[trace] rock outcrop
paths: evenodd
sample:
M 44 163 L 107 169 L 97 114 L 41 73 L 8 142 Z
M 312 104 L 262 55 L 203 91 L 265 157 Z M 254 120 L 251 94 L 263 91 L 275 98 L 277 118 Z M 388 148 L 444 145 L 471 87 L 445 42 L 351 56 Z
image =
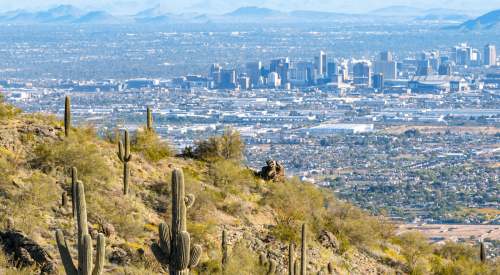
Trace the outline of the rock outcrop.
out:
M 41 270 L 41 274 L 57 274 L 57 266 L 54 260 L 42 246 L 37 242 L 27 237 L 23 231 L 18 229 L 13 229 L 8 231 L 4 231 L 0 230 L 0 244 L 5 254 L 12 255 L 15 260 L 16 267 L 38 265 Z
M 335 252 L 340 248 L 340 245 L 337 239 L 332 232 L 324 230 L 323 229 L 320 233 L 318 238 L 319 238 L 320 243 L 322 246 Z
M 267 161 L 266 162 L 267 166 L 263 167 L 261 171 L 257 172 L 256 175 L 261 177 L 265 180 L 267 181 L 271 181 L 275 182 L 280 181 L 285 177 L 285 168 L 278 162 L 274 160 L 269 160 Z

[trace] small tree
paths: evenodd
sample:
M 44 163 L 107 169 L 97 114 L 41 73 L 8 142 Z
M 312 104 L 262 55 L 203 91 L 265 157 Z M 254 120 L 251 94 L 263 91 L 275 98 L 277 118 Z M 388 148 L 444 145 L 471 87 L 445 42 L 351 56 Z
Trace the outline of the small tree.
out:
M 223 134 L 218 136 L 216 135 L 211 136 L 208 140 L 199 140 L 195 142 L 195 148 L 194 153 L 195 157 L 201 160 L 209 162 L 214 162 L 220 159 L 239 161 L 243 155 L 243 151 L 245 147 L 242 140 L 239 132 L 230 128 L 226 128 L 226 130 Z
M 400 245 L 402 249 L 401 253 L 407 262 L 408 266 L 408 273 L 413 274 L 424 274 L 425 272 L 424 258 L 431 252 L 431 247 L 429 244 L 429 240 L 418 231 L 414 230 L 400 235 L 398 237 L 396 243 Z

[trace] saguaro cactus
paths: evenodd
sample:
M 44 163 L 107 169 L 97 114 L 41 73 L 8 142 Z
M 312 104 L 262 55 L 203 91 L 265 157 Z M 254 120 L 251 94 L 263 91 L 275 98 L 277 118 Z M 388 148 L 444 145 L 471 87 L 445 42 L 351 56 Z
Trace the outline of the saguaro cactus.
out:
M 11 230 L 14 229 L 14 220 L 11 218 L 10 217 L 7 221 L 7 230 Z
M 70 101 L 70 97 L 68 96 L 66 96 L 65 101 L 65 112 L 64 116 L 65 130 L 65 136 L 68 137 L 69 135 L 71 124 L 71 118 Z
M 72 181 L 71 190 L 72 204 L 72 208 L 73 218 L 76 218 L 76 206 L 77 208 L 76 201 L 76 188 L 78 179 L 77 172 L 77 168 L 73 167 L 72 170 Z
M 153 126 L 152 128 L 153 118 L 151 114 L 150 107 L 147 107 L 147 130 L 150 131 L 154 131 L 154 130 Z
M 152 243 L 151 249 L 156 258 L 160 263 L 169 265 L 169 271 L 170 275 L 189 275 L 189 269 L 197 266 L 201 257 L 202 249 L 200 245 L 195 245 L 191 247 L 190 242 L 190 237 L 186 227 L 186 210 L 190 208 L 193 204 L 195 199 L 194 195 L 190 194 L 185 197 L 184 179 L 182 169 L 175 169 L 172 173 L 172 223 L 171 228 L 165 223 L 159 224 L 159 243 Z
M 64 208 L 66 208 L 68 203 L 67 198 L 67 193 L 68 192 L 64 191 L 62 193 L 62 199 L 61 206 Z
M 300 275 L 300 263 L 297 261 L 295 261 L 294 268 L 294 275 Z
M 125 146 L 120 140 L 118 148 L 119 150 L 117 154 L 120 160 L 124 165 L 124 195 L 127 195 L 129 190 L 130 174 L 130 162 L 132 158 L 132 154 L 130 152 L 130 141 L 129 132 L 127 129 L 125 132 Z
M 294 268 L 294 248 L 292 244 L 290 244 L 289 247 L 289 275 L 295 275 Z
M 227 230 L 224 229 L 222 233 L 222 245 L 221 243 L 222 249 L 222 273 L 225 274 L 227 264 L 228 260 L 228 247 L 227 234 Z
M 92 255 L 92 239 L 88 233 L 86 205 L 85 198 L 83 182 L 78 181 L 76 185 L 76 207 L 78 230 L 78 269 L 74 264 L 62 231 L 59 228 L 56 232 L 56 239 L 63 264 L 67 275 L 101 275 L 103 270 L 105 249 L 105 239 L 102 233 L 98 234 L 97 239 L 97 248 L 96 259 L 93 270 Z
M 276 263 L 275 261 L 271 259 L 269 262 L 268 270 L 266 274 L 267 275 L 271 275 L 275 274 L 276 270 Z M 267 262 L 268 262 L 266 254 L 265 255 L 262 251 L 259 255 L 259 264 L 262 266 L 266 266 Z
M 307 275 L 307 269 L 306 271 L 307 261 L 307 251 L 306 236 L 306 232 L 307 228 L 306 224 L 303 224 L 302 229 L 302 241 L 301 254 L 302 252 L 301 259 L 301 275 Z
M 480 258 L 481 262 L 485 263 L 486 259 L 486 251 L 484 242 L 481 242 L 480 254 Z
M 331 275 L 335 274 L 332 272 L 334 272 L 334 268 L 332 263 L 330 262 L 327 267 L 328 267 L 328 271 L 330 275 Z

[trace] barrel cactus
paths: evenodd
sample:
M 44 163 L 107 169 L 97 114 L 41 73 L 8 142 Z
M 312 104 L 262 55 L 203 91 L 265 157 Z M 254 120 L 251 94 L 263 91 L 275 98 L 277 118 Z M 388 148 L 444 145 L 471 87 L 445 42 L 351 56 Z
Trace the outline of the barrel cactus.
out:
M 98 275 L 102 274 L 104 264 L 105 244 L 105 236 L 101 233 L 97 235 L 97 243 L 96 260 L 93 264 L 92 255 L 92 239 L 88 232 L 87 219 L 86 204 L 85 200 L 84 187 L 82 182 L 78 181 L 76 185 L 76 208 L 78 231 L 78 267 L 75 267 L 62 231 L 59 228 L 56 232 L 56 238 L 62 262 L 67 275 Z
M 170 275 L 189 275 L 189 269 L 196 267 L 200 261 L 202 250 L 201 245 L 195 245 L 191 246 L 190 237 L 186 227 L 186 210 L 190 208 L 193 204 L 195 199 L 194 195 L 190 194 L 185 197 L 184 178 L 183 173 L 181 169 L 175 169 L 172 173 L 172 223 L 171 228 L 165 223 L 159 224 L 159 243 L 152 243 L 151 249 L 156 259 L 162 264 L 169 265 L 169 271 Z
M 122 141 L 119 141 L 119 145 L 118 148 L 119 150 L 117 154 L 120 160 L 124 165 L 124 195 L 127 195 L 129 190 L 130 176 L 130 162 L 132 158 L 132 154 L 130 152 L 130 141 L 129 132 L 127 129 L 125 132 L 125 144 L 122 143 Z
M 71 123 L 71 119 L 70 102 L 70 97 L 68 96 L 66 96 L 65 101 L 65 111 L 64 116 L 65 132 L 65 136 L 68 137 L 70 132 Z

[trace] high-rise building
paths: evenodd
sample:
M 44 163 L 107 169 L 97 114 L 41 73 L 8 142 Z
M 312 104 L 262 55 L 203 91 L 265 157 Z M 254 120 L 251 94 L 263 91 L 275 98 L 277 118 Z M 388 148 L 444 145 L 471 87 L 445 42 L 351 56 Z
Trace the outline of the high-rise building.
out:
M 397 62 L 393 61 L 387 61 L 381 60 L 379 61 L 375 61 L 372 63 L 373 73 L 376 74 L 383 74 L 385 79 L 397 79 Z
M 308 85 L 313 85 L 317 83 L 317 71 L 315 68 L 315 64 L 311 62 L 297 62 L 294 66 L 298 69 L 306 69 L 307 71 L 307 79 Z
M 371 67 L 369 63 L 367 62 L 359 62 L 353 65 L 353 75 L 354 79 L 353 80 L 353 84 L 365 84 L 369 86 L 371 85 Z
M 262 65 L 260 61 L 258 62 L 251 62 L 247 63 L 247 74 L 249 78 L 249 83 L 252 85 L 257 86 L 259 78 L 261 75 L 261 71 Z
M 433 75 L 433 71 L 431 66 L 430 65 L 430 61 L 428 60 L 424 60 L 426 61 L 419 61 L 419 66 L 416 73 L 417 75 L 422 76 Z
M 236 72 L 233 68 L 232 70 L 221 70 L 220 72 L 221 76 L 221 80 L 219 84 L 219 88 L 226 88 L 231 89 L 236 87 Z
M 245 76 L 241 76 L 237 78 L 237 82 L 239 85 L 241 89 L 248 89 L 250 87 L 249 78 Z M 257 82 L 258 84 L 258 79 Z
M 210 67 L 210 77 L 212 77 L 213 81 L 215 86 L 219 85 L 219 84 L 221 81 L 221 72 L 222 68 L 219 64 L 213 63 Z
M 439 66 L 439 75 L 442 75 L 451 76 L 451 66 L 448 64 L 443 64 Z
M 334 75 L 339 73 L 340 65 L 340 63 L 336 60 L 330 60 L 330 62 L 328 62 L 327 69 L 327 75 L 329 78 L 333 76 Z
M 384 87 L 384 75 L 381 73 L 376 73 L 378 74 L 374 74 L 372 78 L 373 88 L 378 89 L 383 89 Z
M 384 51 L 379 54 L 379 60 L 384 61 L 392 61 L 392 55 L 391 53 L 387 51 Z
M 324 76 L 328 75 L 327 70 L 328 72 L 327 65 L 327 55 L 322 51 L 320 51 L 319 56 L 315 57 L 315 68 L 317 71 L 318 76 Z
M 423 52 L 421 55 L 421 60 L 424 61 L 425 61 L 431 58 L 431 53 Z
M 491 66 L 497 65 L 496 64 L 496 50 L 495 46 L 490 45 L 486 45 L 484 49 L 484 65 Z
M 268 76 L 268 83 L 269 87 L 276 87 L 280 86 L 280 80 L 278 74 L 279 73 L 274 72 L 270 72 Z
M 290 66 L 290 62 L 288 58 L 283 59 L 271 60 L 270 68 L 269 72 L 276 72 L 281 80 L 281 83 L 288 83 L 287 77 L 287 73 L 288 69 Z

